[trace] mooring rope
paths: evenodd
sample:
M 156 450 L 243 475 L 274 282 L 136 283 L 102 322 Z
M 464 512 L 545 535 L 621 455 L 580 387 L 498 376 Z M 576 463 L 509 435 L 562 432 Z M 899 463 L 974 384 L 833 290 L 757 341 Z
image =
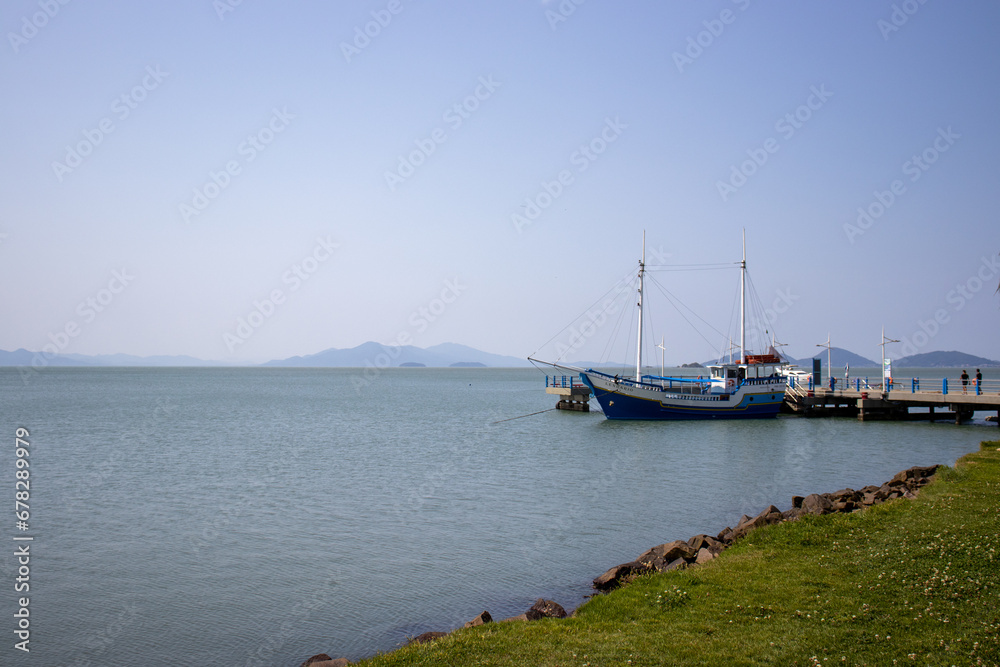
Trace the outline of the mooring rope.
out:
M 515 417 L 492 422 L 492 424 L 496 424 L 523 418 L 540 414 L 558 409 L 559 408 L 552 408 L 545 410 Z

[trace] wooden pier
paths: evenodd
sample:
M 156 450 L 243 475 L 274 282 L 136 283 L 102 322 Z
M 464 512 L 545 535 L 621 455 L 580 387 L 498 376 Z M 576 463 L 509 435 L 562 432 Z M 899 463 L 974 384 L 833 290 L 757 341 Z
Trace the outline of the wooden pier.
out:
M 973 379 L 964 387 L 958 382 L 946 379 L 924 380 L 912 378 L 903 382 L 895 381 L 885 386 L 880 382 L 870 384 L 862 378 L 853 378 L 846 382 L 840 378 L 824 386 L 814 386 L 810 383 L 786 387 L 783 412 L 809 417 L 843 416 L 854 417 L 862 421 L 951 421 L 958 424 L 971 420 L 975 412 L 993 412 L 996 416 L 987 417 L 987 421 L 996 421 L 1000 426 L 1000 380 L 986 380 L 978 386 Z M 546 393 L 560 397 L 556 409 L 589 412 L 591 390 L 575 375 L 546 375 Z
M 546 376 L 546 393 L 561 397 L 556 406 L 557 409 L 585 412 L 590 412 L 589 402 L 591 393 L 591 389 L 582 383 L 578 376 L 568 375 L 560 376 Z
M 857 379 L 835 386 L 816 387 L 800 386 L 787 388 L 785 396 L 785 411 L 806 416 L 855 416 L 861 421 L 882 420 L 900 420 L 952 421 L 957 424 L 970 420 L 977 411 L 995 412 L 1000 420 L 1000 381 L 984 381 L 982 387 L 972 383 L 955 391 L 955 383 L 950 387 L 947 379 L 928 381 L 914 378 L 905 382 L 894 382 L 886 388 L 881 384 L 869 385 Z

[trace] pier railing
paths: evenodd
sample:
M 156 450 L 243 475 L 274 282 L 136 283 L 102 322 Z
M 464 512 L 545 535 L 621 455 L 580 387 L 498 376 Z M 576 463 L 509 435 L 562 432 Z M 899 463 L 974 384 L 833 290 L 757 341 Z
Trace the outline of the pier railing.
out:
M 789 390 L 797 394 L 814 391 L 818 389 L 831 391 L 844 390 L 860 392 L 870 391 L 878 393 L 884 392 L 929 393 L 945 395 L 953 394 L 976 395 L 1000 395 L 1000 379 L 985 379 L 979 382 L 973 377 L 963 384 L 961 378 L 919 378 L 893 379 L 885 383 L 879 378 L 870 380 L 866 377 L 842 378 L 832 377 L 822 383 L 818 388 L 810 377 L 808 382 L 801 382 L 790 376 L 788 380 Z
M 586 387 L 577 375 L 556 375 L 550 376 L 546 375 L 546 388 L 552 387 L 557 388 L 581 388 Z

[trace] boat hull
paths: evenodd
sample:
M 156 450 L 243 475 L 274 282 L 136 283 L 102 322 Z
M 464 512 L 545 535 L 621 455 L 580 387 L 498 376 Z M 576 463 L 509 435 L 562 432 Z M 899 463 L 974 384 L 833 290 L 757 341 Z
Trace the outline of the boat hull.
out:
M 778 414 L 784 398 L 784 380 L 762 381 L 742 385 L 730 394 L 695 393 L 687 394 L 672 392 L 650 383 L 638 383 L 628 380 L 619 381 L 599 373 L 585 372 L 580 374 L 581 379 L 592 390 L 607 419 L 630 420 L 684 420 L 773 418 Z

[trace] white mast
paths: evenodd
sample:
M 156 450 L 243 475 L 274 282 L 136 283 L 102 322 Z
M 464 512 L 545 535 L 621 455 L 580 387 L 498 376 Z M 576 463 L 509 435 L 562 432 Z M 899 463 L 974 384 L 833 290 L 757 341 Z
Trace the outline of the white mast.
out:
M 745 288 L 746 258 L 745 227 L 743 233 L 743 249 L 741 267 L 741 284 L 740 305 L 741 321 L 740 348 L 741 358 L 739 363 L 746 363 L 745 334 Z
M 636 377 L 635 379 L 637 383 L 641 382 L 642 337 L 643 325 L 643 317 L 642 308 L 644 281 L 645 249 L 645 231 L 643 231 L 643 243 L 639 269 L 638 312 L 639 310 L 638 325 L 637 354 L 636 369 Z

